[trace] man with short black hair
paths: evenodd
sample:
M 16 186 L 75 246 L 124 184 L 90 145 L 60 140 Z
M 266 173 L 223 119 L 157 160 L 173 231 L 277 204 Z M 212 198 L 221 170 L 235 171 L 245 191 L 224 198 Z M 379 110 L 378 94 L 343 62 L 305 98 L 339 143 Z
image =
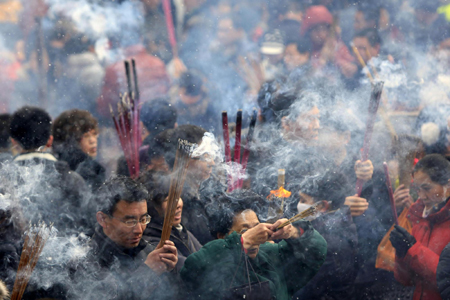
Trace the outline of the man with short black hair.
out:
M 68 234 L 77 234 L 81 231 L 88 233 L 93 222 L 93 216 L 87 215 L 89 202 L 87 186 L 82 178 L 76 173 L 71 171 L 67 163 L 58 160 L 47 150 L 52 146 L 53 140 L 51 133 L 52 119 L 45 110 L 35 107 L 25 106 L 14 113 L 11 118 L 10 127 L 11 143 L 20 149 L 20 154 L 14 158 L 15 165 L 19 167 L 8 174 L 16 180 L 20 180 L 20 188 L 16 191 L 18 199 L 24 202 L 22 206 L 25 217 L 32 223 L 43 221 L 49 224 L 53 222 L 58 231 Z
M 156 249 L 142 239 L 143 232 L 150 220 L 147 210 L 147 204 L 148 192 L 142 185 L 127 177 L 120 176 L 109 179 L 99 190 L 96 196 L 98 207 L 96 215 L 98 224 L 93 237 L 89 244 L 90 250 L 83 261 L 73 261 L 70 266 L 71 273 L 76 283 L 75 291 L 83 293 L 83 299 L 158 299 L 171 290 L 162 288 L 167 287 L 163 274 L 173 270 L 178 260 L 177 255 L 177 250 L 172 241 L 167 240 L 162 248 Z

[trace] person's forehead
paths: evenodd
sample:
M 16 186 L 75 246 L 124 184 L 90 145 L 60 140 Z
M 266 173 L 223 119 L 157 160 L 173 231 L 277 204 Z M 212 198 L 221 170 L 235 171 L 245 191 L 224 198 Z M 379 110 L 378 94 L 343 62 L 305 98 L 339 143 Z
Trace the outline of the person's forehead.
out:
M 127 216 L 134 216 L 138 217 L 146 213 L 147 211 L 147 203 L 146 201 L 134 202 L 130 203 L 126 201 L 122 200 L 120 200 L 117 204 L 114 212 L 116 215 Z
M 419 171 L 415 173 L 414 174 L 414 182 L 417 184 L 431 184 L 433 183 L 430 178 L 425 172 Z
M 249 224 L 253 224 L 254 223 L 259 222 L 259 220 L 256 214 L 253 210 L 248 209 L 241 212 L 239 212 L 235 215 L 234 220 L 235 225 L 240 225 L 245 223 Z
M 355 37 L 353 41 L 354 41 L 355 46 L 362 45 L 367 45 L 368 43 L 368 41 L 367 37 Z

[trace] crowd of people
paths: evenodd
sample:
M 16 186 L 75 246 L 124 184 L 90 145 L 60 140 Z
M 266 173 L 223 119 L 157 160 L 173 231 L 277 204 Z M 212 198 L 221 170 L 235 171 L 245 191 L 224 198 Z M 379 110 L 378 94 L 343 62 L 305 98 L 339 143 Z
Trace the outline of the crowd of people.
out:
M 0 0 L 0 244 L 0 299 L 9 299 L 16 281 L 22 279 L 25 238 L 34 224 L 51 224 L 53 230 L 31 275 L 22 299 L 324 299 L 402 299 L 427 300 L 450 299 L 450 2 L 446 0 L 115 0 Z M 139 116 L 131 131 L 116 128 L 111 113 L 123 114 L 130 98 L 139 99 Z M 129 94 L 124 60 L 135 60 L 139 93 Z M 183 182 L 176 167 L 180 140 L 191 146 Z M 136 176 L 121 138 L 131 134 L 139 144 L 133 149 L 140 166 Z M 378 109 L 373 111 L 372 88 L 379 82 L 385 82 Z M 183 183 L 180 199 L 173 199 L 175 181 Z M 231 145 L 231 162 L 227 156 L 228 141 Z M 222 122 L 223 111 L 227 112 L 228 122 Z M 304 219 L 290 219 L 303 212 Z M 253 132 L 251 117 L 257 115 Z M 366 126 L 375 117 L 374 127 Z M 236 120 L 242 110 L 242 123 Z

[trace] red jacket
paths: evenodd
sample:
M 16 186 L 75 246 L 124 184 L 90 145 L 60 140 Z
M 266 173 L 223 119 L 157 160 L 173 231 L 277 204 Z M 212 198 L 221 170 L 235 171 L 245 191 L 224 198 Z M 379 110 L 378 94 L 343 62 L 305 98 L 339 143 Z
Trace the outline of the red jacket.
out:
M 409 250 L 404 258 L 396 257 L 395 274 L 395 278 L 404 285 L 414 285 L 415 288 L 413 300 L 437 300 L 442 299 L 438 290 L 436 278 L 436 272 L 441 252 L 450 241 L 450 201 L 438 212 L 431 214 L 426 218 L 421 218 L 425 207 L 421 199 L 412 205 L 408 212 L 408 218 L 413 225 L 412 234 L 415 238 L 417 242 Z
M 167 93 L 169 86 L 169 80 L 164 63 L 158 58 L 147 53 L 144 46 L 140 45 L 137 45 L 126 48 L 124 52 L 126 59 L 134 58 L 136 62 L 137 71 L 139 83 L 140 97 L 142 102 L 148 101 L 164 95 Z M 103 117 L 110 118 L 109 103 L 115 109 L 119 100 L 119 93 L 123 93 L 127 92 L 127 84 L 126 80 L 124 63 L 122 60 L 106 68 L 105 77 L 102 92 L 97 101 L 98 109 L 99 114 Z

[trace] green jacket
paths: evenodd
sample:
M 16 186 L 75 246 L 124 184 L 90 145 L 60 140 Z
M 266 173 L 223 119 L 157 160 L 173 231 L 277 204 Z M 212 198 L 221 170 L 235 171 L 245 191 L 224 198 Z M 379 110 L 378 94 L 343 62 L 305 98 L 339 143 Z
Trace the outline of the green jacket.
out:
M 306 229 L 303 235 L 297 239 L 283 240 L 277 244 L 267 243 L 261 245 L 257 256 L 254 260 L 249 259 L 252 265 L 248 267 L 251 283 L 269 281 L 271 293 L 274 298 L 280 300 L 286 300 L 291 299 L 293 294 L 305 285 L 318 271 L 325 259 L 327 250 L 327 243 L 318 232 L 313 229 L 309 222 L 302 221 L 300 227 Z M 210 299 L 219 300 L 231 288 L 249 284 L 241 243 L 241 236 L 234 231 L 224 239 L 212 241 L 207 244 L 199 251 L 188 257 L 181 272 L 181 276 L 194 299 Z

